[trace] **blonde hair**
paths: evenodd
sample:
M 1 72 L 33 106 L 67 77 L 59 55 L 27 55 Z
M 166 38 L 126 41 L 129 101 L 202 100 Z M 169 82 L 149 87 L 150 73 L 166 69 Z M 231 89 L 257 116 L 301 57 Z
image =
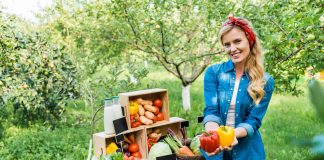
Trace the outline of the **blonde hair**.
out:
M 263 88 L 264 88 L 265 83 L 264 76 L 263 55 L 261 44 L 257 36 L 256 36 L 254 45 L 253 45 L 251 50 L 250 48 L 250 53 L 245 63 L 245 70 L 248 74 L 248 75 L 250 82 L 248 88 L 248 92 L 255 104 L 259 104 L 259 103 L 264 96 L 265 92 Z M 222 27 L 219 32 L 219 40 L 222 46 L 222 37 L 227 33 L 234 28 L 238 28 L 243 31 L 241 27 L 231 24 Z M 242 20 L 248 23 L 250 27 L 256 35 L 256 34 L 251 25 L 248 21 L 242 18 L 236 18 Z

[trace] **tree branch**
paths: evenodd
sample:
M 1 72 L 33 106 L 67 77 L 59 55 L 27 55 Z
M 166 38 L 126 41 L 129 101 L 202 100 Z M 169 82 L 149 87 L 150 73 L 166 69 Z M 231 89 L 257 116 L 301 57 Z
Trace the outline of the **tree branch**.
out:
M 222 50 L 220 51 L 218 51 L 214 53 L 209 53 L 205 54 L 195 57 L 197 59 L 203 58 L 207 56 L 207 57 L 210 56 L 216 55 L 221 53 L 225 51 Z M 185 62 L 190 61 L 192 60 L 188 59 L 183 61 L 182 61 L 177 65 L 180 65 Z
M 135 44 L 137 45 L 138 44 L 138 40 L 136 39 L 138 39 L 138 35 L 136 31 L 134 26 L 132 24 L 128 14 L 127 8 L 126 7 L 124 8 L 125 16 L 127 20 L 128 25 L 130 26 L 135 38 Z
M 180 72 L 175 73 L 177 72 L 172 71 L 165 63 L 162 59 L 161 61 L 161 57 L 157 54 L 154 54 L 155 56 L 158 60 L 163 66 L 166 70 L 178 78 L 181 79 L 180 77 L 182 77 L 176 73 L 179 73 Z
M 271 16 L 269 16 L 270 21 L 277 26 L 278 26 L 281 31 L 287 36 L 288 34 L 278 23 L 271 18 Z
M 161 45 L 163 53 L 165 53 L 166 55 L 165 44 L 165 40 L 163 28 L 163 24 L 161 23 L 160 29 L 161 37 Z
M 185 86 L 189 83 L 186 83 L 180 71 L 180 64 L 175 64 L 175 67 L 177 72 L 179 76 L 178 78 L 182 81 L 183 86 Z
M 205 60 L 204 65 L 203 63 L 202 67 L 199 68 L 199 70 L 192 74 L 193 75 L 189 78 L 191 79 L 188 79 L 188 83 L 192 83 L 199 77 L 209 64 L 211 60 L 211 57 L 207 57 Z
M 305 43 L 302 47 L 291 53 L 287 56 L 280 59 L 276 64 L 279 64 L 284 62 L 288 60 L 292 57 L 296 55 L 298 53 L 303 49 L 305 48 L 306 44 L 307 44 L 309 43 Z

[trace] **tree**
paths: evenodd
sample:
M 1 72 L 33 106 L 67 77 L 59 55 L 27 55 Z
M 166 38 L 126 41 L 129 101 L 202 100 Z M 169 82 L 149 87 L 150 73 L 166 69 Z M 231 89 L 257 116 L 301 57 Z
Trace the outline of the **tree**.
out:
M 161 65 L 169 72 L 179 79 L 182 83 L 182 97 L 184 110 L 190 110 L 190 86 L 201 74 L 210 63 L 214 56 L 222 52 L 217 42 L 217 29 L 233 7 L 232 3 L 225 3 L 219 2 L 211 3 L 204 1 L 145 1 L 141 2 L 127 1 L 117 1 L 111 4 L 113 13 L 116 19 L 127 27 L 121 28 L 127 33 L 124 40 L 133 48 L 146 53 L 156 58 Z
M 314 72 L 318 71 L 317 62 L 323 60 L 322 47 L 323 37 L 321 33 L 323 26 L 323 19 L 321 15 L 320 1 L 252 1 L 215 2 L 197 1 L 122 1 L 118 0 L 106 2 L 77 2 L 76 8 L 65 4 L 57 5 L 53 10 L 51 21 L 47 24 L 52 25 L 52 29 L 63 36 L 57 38 L 58 42 L 64 40 L 65 45 L 70 48 L 79 66 L 84 78 L 88 80 L 94 80 L 88 75 L 95 75 L 100 68 L 109 66 L 109 71 L 115 64 L 122 66 L 131 59 L 135 59 L 141 62 L 146 60 L 140 55 L 144 53 L 153 57 L 168 71 L 178 78 L 182 82 L 183 90 L 183 105 L 187 111 L 190 107 L 190 86 L 210 63 L 213 56 L 218 63 L 223 57 L 214 55 L 222 51 L 217 39 L 218 30 L 230 12 L 237 16 L 243 16 L 252 22 L 262 42 L 265 52 L 265 63 L 266 69 L 276 80 L 276 91 L 291 93 L 298 95 L 301 91 L 297 84 L 298 80 L 303 76 L 307 67 L 312 66 Z M 95 80 L 102 85 L 107 84 L 106 77 Z M 119 86 L 120 82 L 116 81 L 111 87 Z M 135 54 L 134 50 L 140 51 Z M 121 58 L 125 55 L 126 59 Z M 104 65 L 108 63 L 112 65 Z M 95 30 L 88 29 L 95 28 Z
M 67 2 L 57 1 L 53 6 L 45 10 L 43 14 L 39 15 L 42 20 L 42 25 L 44 30 L 50 30 L 51 33 L 50 37 L 52 41 L 66 47 L 73 60 L 77 67 L 78 73 L 78 78 L 82 86 L 88 86 L 87 89 L 98 93 L 101 97 L 94 98 L 101 104 L 103 98 L 115 95 L 121 92 L 132 90 L 141 85 L 141 79 L 147 75 L 147 69 L 141 66 L 142 60 L 137 57 L 133 56 L 133 51 L 128 49 L 126 43 L 120 40 L 119 36 L 121 36 L 114 31 L 121 26 L 117 22 L 113 20 L 106 6 L 107 2 L 101 1 L 93 1 L 89 2 L 81 1 L 71 1 Z
M 229 13 L 234 13 L 235 16 L 242 16 L 252 21 L 257 32 L 262 42 L 266 54 L 265 59 L 265 65 L 267 70 L 276 80 L 276 91 L 281 93 L 285 92 L 297 95 L 301 94 L 302 92 L 297 83 L 300 78 L 304 76 L 306 69 L 311 66 L 314 68 L 314 72 L 318 71 L 317 63 L 324 60 L 322 48 L 323 38 L 322 32 L 324 20 L 323 15 L 320 14 L 322 4 L 318 1 L 275 1 L 277 2 L 263 1 L 254 2 L 248 1 L 238 2 L 234 4 L 230 2 L 222 3 L 214 3 L 201 1 L 197 2 L 171 1 L 147 1 L 142 3 L 138 2 L 117 1 L 114 7 L 116 11 L 115 15 L 127 26 L 131 36 L 126 38 L 134 40 L 131 44 L 132 47 L 147 53 L 155 57 L 165 69 L 181 80 L 183 87 L 183 105 L 186 111 L 189 107 L 189 95 L 188 91 L 190 86 L 209 64 L 213 53 L 220 53 L 220 48 L 217 44 L 217 33 L 222 23 Z
M 1 33 L 0 46 L 1 53 L 0 58 L 0 103 L 12 107 L 13 115 L 13 122 L 22 125 L 28 125 L 32 122 L 39 121 L 53 125 L 56 125 L 56 120 L 60 119 L 60 115 L 64 112 L 64 108 L 66 100 L 75 98 L 78 94 L 77 84 L 75 76 L 75 67 L 71 62 L 70 58 L 63 49 L 48 42 L 41 32 L 26 33 L 17 23 L 18 19 L 14 16 L 8 16 L 1 13 L 0 22 L 0 29 Z
M 266 70 L 274 77 L 276 84 L 276 91 L 280 93 L 293 93 L 294 95 L 298 95 L 302 93 L 301 87 L 298 83 L 299 80 L 304 77 L 306 69 L 310 67 L 314 68 L 311 72 L 315 73 L 320 70 L 319 63 L 324 61 L 323 46 L 324 37 L 323 34 L 324 21 L 323 12 L 323 5 L 320 0 L 312 1 L 260 1 L 257 3 L 252 3 L 249 1 L 243 1 L 237 8 L 235 12 L 238 16 L 242 16 L 246 17 L 252 21 L 259 35 L 265 50 L 265 62 Z

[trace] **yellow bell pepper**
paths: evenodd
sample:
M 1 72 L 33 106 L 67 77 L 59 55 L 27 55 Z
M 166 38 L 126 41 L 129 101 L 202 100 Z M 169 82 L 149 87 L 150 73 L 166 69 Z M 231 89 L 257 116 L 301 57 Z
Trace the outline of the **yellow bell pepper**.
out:
M 118 148 L 118 145 L 117 147 L 116 143 L 113 142 L 109 144 L 106 148 L 106 154 L 111 154 L 115 153 Z
M 230 147 L 234 140 L 235 135 L 234 131 L 235 132 L 233 127 L 227 126 L 221 126 L 216 130 L 219 136 L 220 140 L 220 146 L 225 147 Z
M 139 110 L 139 107 L 138 103 L 131 101 L 130 102 L 129 107 L 130 115 L 137 114 Z

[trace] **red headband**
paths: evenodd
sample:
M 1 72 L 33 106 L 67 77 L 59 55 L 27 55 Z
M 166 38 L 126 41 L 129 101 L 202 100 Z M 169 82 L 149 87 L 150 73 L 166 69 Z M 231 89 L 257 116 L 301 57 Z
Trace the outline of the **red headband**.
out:
M 250 48 L 251 50 L 255 42 L 255 35 L 251 28 L 249 26 L 247 22 L 241 19 L 237 19 L 233 17 L 229 17 L 229 21 L 224 24 L 224 26 L 232 25 L 241 27 L 245 33 L 250 45 Z

